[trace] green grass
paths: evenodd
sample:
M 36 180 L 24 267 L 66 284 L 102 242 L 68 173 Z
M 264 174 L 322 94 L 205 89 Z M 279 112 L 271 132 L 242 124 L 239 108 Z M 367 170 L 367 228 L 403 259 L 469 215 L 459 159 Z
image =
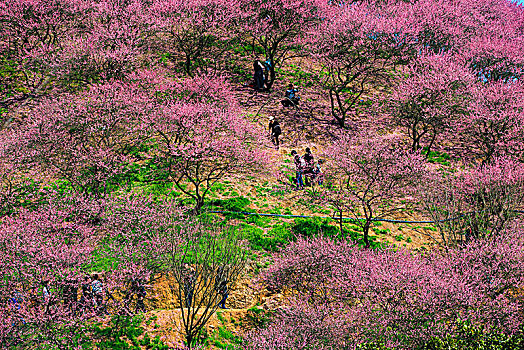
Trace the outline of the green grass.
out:
M 450 159 L 451 159 L 450 155 L 444 152 L 436 151 L 430 151 L 428 155 L 427 148 L 428 147 L 424 147 L 421 154 L 426 155 L 428 163 L 435 163 L 447 166 L 451 165 L 450 164 Z
M 93 338 L 97 339 L 97 349 L 104 350 L 167 350 L 170 348 L 162 342 L 158 336 L 151 338 L 144 330 L 141 325 L 143 319 L 141 315 L 132 317 L 126 316 L 113 316 L 108 326 L 105 326 L 100 323 L 93 325 Z M 137 339 L 143 335 L 142 339 Z

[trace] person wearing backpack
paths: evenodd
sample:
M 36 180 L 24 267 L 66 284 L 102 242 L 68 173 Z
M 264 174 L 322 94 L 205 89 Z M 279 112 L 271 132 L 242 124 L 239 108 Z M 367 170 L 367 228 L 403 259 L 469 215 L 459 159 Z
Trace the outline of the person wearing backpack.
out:
M 275 145 L 277 150 L 279 149 L 279 137 L 281 134 L 281 128 L 279 122 L 273 116 L 269 116 L 269 131 L 271 136 L 271 140 L 274 145 Z
M 137 301 L 135 309 L 135 314 L 140 310 L 145 313 L 144 299 L 147 294 L 145 288 L 139 279 L 134 279 L 134 277 L 131 281 L 130 287 L 124 299 L 126 307 L 129 309 L 129 303 L 133 295 L 137 295 Z
M 304 188 L 303 179 L 303 170 L 305 166 L 305 163 L 302 157 L 294 150 L 292 150 L 291 155 L 293 156 L 296 170 L 296 183 L 297 185 L 296 190 L 300 190 Z
M 305 167 L 304 172 L 307 173 L 313 172 L 314 164 L 314 158 L 309 147 L 308 146 L 305 150 L 305 153 L 303 157 L 305 163 Z
M 269 78 L 272 65 L 271 61 L 269 58 L 267 60 L 263 62 L 264 70 L 264 81 L 266 85 L 267 86 L 268 86 Z
M 314 158 L 309 147 L 307 147 L 305 151 L 305 153 L 302 158 L 304 162 L 303 174 L 305 178 L 306 186 L 309 186 L 309 180 L 313 178 L 314 176 L 314 167 L 315 163 Z
M 103 305 L 103 285 L 99 278 L 99 274 L 94 274 L 92 283 L 91 284 L 92 294 L 94 298 L 94 303 L 95 307 L 97 310 L 97 312 L 103 312 L 107 314 L 107 309 L 106 311 Z
M 17 321 L 13 321 L 12 325 L 13 327 L 20 323 L 24 325 L 26 324 L 25 320 L 21 314 L 22 308 L 22 306 L 24 302 L 24 298 L 21 292 L 20 291 L 20 286 L 18 286 L 15 290 L 13 294 L 9 299 L 9 303 L 13 309 L 15 314 L 15 315 L 14 319 Z

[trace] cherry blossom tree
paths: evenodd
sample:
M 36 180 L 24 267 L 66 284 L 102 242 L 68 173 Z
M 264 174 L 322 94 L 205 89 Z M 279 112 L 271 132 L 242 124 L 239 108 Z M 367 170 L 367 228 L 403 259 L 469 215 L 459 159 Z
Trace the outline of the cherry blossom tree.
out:
M 204 69 L 208 66 L 217 66 L 219 60 L 228 48 L 228 44 L 233 32 L 231 27 L 233 19 L 238 14 L 237 4 L 220 0 L 192 0 L 188 1 L 178 0 L 167 0 L 156 2 L 153 14 L 157 22 L 156 27 L 161 51 L 169 54 L 171 59 L 177 63 L 181 60 L 183 69 L 187 75 L 193 76 L 196 69 Z
M 162 87 L 158 95 L 158 105 L 162 106 L 160 112 L 145 118 L 145 123 L 152 126 L 152 140 L 157 146 L 157 152 L 145 156 L 157 169 L 147 177 L 152 181 L 172 181 L 179 190 L 193 199 L 195 203 L 194 212 L 199 212 L 211 187 L 226 176 L 234 176 L 263 171 L 267 164 L 267 158 L 261 148 L 259 135 L 263 135 L 246 118 L 240 115 L 238 104 L 226 83 L 216 76 L 207 76 L 187 79 Z
M 524 271 L 521 228 L 517 226 L 494 240 L 474 240 L 462 249 L 453 249 L 445 254 L 437 251 L 424 255 L 402 250 L 362 250 L 344 241 L 335 242 L 319 237 L 309 240 L 301 239 L 291 244 L 275 257 L 275 264 L 264 274 L 263 281 L 274 289 L 281 289 L 294 296 L 288 304 L 276 312 L 275 320 L 265 329 L 252 332 L 247 338 L 250 349 L 311 348 L 358 348 L 364 344 L 400 348 L 417 348 L 436 337 L 445 337 L 457 331 L 457 324 L 465 320 L 474 325 L 484 325 L 486 330 L 499 330 L 510 334 L 518 329 L 524 320 L 517 311 L 522 303 L 513 293 L 524 280 Z M 325 290 L 324 298 L 311 298 Z
M 468 241 L 474 238 L 487 238 L 500 235 L 504 230 L 517 216 L 516 210 L 522 210 L 524 203 L 524 168 L 520 162 L 506 158 L 496 158 L 491 164 L 461 171 L 457 173 L 448 174 L 432 173 L 426 179 L 418 192 L 424 209 L 435 222 L 440 231 L 440 239 L 443 244 L 449 246 Z
M 312 0 L 297 1 L 293 0 L 242 0 L 241 5 L 240 20 L 242 24 L 239 28 L 243 31 L 240 35 L 250 34 L 246 38 L 253 46 L 257 45 L 261 47 L 266 60 L 270 61 L 269 76 L 266 83 L 268 90 L 273 86 L 276 76 L 276 68 L 280 67 L 287 59 L 303 55 L 300 51 L 303 45 L 301 42 L 309 28 L 318 24 L 321 20 L 326 1 Z
M 329 97 L 331 113 L 341 127 L 346 127 L 346 120 L 355 115 L 357 106 L 362 98 L 372 90 L 389 81 L 390 77 L 390 71 L 395 65 L 404 63 L 413 55 L 412 38 L 410 31 L 403 27 L 405 19 L 399 15 L 403 11 L 410 12 L 401 5 L 396 5 L 379 7 L 365 2 L 360 2 L 348 6 L 344 6 L 319 25 L 309 36 L 311 54 L 320 64 L 319 76 L 322 88 Z
M 122 258 L 118 256 L 104 256 L 103 252 L 107 251 L 126 235 L 125 227 L 119 226 L 107 230 L 108 215 L 100 216 L 106 205 L 95 199 L 76 196 L 68 197 L 58 193 L 50 193 L 43 205 L 32 211 L 21 209 L 16 213 L 3 219 L 0 225 L 0 266 L 4 272 L 4 278 L 0 284 L 0 311 L 3 321 L 0 331 L 0 344 L 2 348 L 17 349 L 34 349 L 36 345 L 56 349 L 77 349 L 97 342 L 99 338 L 93 338 L 93 326 L 98 317 L 104 317 L 108 314 L 119 315 L 126 311 L 126 300 L 121 297 L 128 287 L 127 281 L 140 278 L 147 279 L 150 272 L 135 260 Z M 93 288 L 92 281 L 88 276 L 96 272 L 102 284 L 102 299 L 91 293 Z M 112 250 L 116 253 L 126 250 Z
M 102 196 L 110 191 L 120 180 L 120 176 L 129 170 L 127 166 L 132 159 L 128 155 L 146 138 L 139 116 L 148 112 L 147 95 L 139 87 L 141 76 L 137 76 L 137 82 L 125 83 L 116 81 L 93 87 L 83 95 L 65 94 L 45 101 L 33 111 L 27 124 L 20 125 L 16 132 L 10 133 L 10 138 L 4 146 L 7 154 L 13 162 L 25 167 L 37 166 L 44 172 L 56 175 L 68 181 L 78 193 L 86 194 L 91 193 Z
M 342 234 L 342 213 L 348 213 L 355 219 L 354 223 L 363 229 L 365 246 L 370 247 L 369 236 L 369 231 L 374 219 L 383 218 L 406 207 L 399 201 L 408 199 L 410 192 L 420 179 L 424 169 L 422 158 L 417 154 L 413 154 L 403 151 L 396 140 L 390 137 L 374 138 L 368 135 L 355 142 L 352 136 L 342 133 L 336 143 L 326 152 L 329 159 L 330 168 L 325 172 L 325 185 L 314 194 L 317 198 L 333 207 L 340 215 L 340 225 Z
M 83 30 L 69 39 L 63 57 L 65 70 L 60 82 L 70 90 L 80 86 L 99 84 L 114 80 L 123 80 L 134 72 L 144 67 L 148 67 L 151 63 L 146 50 L 153 34 L 155 19 L 151 14 L 152 2 L 140 0 L 112 0 L 110 1 L 88 2 L 89 6 L 86 19 L 78 24 Z
M 0 87 L 0 108 L 4 109 L 0 129 L 14 120 L 22 118 L 34 101 L 46 95 L 55 95 L 67 91 L 77 90 L 87 85 L 102 83 L 112 79 L 125 77 L 143 64 L 144 58 L 140 59 L 151 27 L 147 2 L 138 0 L 128 1 L 117 0 L 92 2 L 83 0 L 19 1 L 7 0 L 0 5 Z
M 33 96 L 39 95 L 51 88 L 52 77 L 62 68 L 60 57 L 65 45 L 75 34 L 78 23 L 85 19 L 85 7 L 82 1 L 72 0 L 58 0 L 54 1 L 4 1 L 0 10 L 0 17 L 1 29 L 0 34 L 2 65 L 2 71 L 9 73 L 2 75 L 2 88 L 1 107 L 5 108 L 23 101 Z
M 510 83 L 496 82 L 497 83 L 485 84 L 481 83 L 471 87 L 472 93 L 471 102 L 469 106 L 469 113 L 460 118 L 455 126 L 458 146 L 465 158 L 475 161 L 481 161 L 485 164 L 491 162 L 494 158 L 502 156 L 512 156 L 519 157 L 524 148 L 524 142 L 522 129 L 524 125 L 523 96 L 524 91 L 521 83 L 517 82 Z
M 452 130 L 455 124 L 460 117 L 467 114 L 469 99 L 468 101 L 469 88 L 474 79 L 467 70 L 458 64 L 449 56 L 419 57 L 408 69 L 407 78 L 401 80 L 395 88 L 386 106 L 386 113 L 392 113 L 392 122 L 403 129 L 412 141 L 411 148 L 413 152 L 425 147 L 427 153 Z
M 0 263 L 4 277 L 0 286 L 0 291 L 2 299 L 1 314 L 6 323 L 2 325 L 2 346 L 9 348 L 31 348 L 33 343 L 60 349 L 76 349 L 75 343 L 82 340 L 85 330 L 84 322 L 94 314 L 88 309 L 83 312 L 74 291 L 78 291 L 84 272 L 84 268 L 89 262 L 96 242 L 93 227 L 89 220 L 89 211 L 82 210 L 79 201 L 73 201 L 75 208 L 61 203 L 57 205 L 52 204 L 40 211 L 32 212 L 22 209 L 17 215 L 3 218 L 0 228 L 0 244 L 2 248 Z M 16 303 L 11 298 L 20 298 Z M 78 216 L 71 220 L 73 213 Z M 48 291 L 42 290 L 45 285 Z

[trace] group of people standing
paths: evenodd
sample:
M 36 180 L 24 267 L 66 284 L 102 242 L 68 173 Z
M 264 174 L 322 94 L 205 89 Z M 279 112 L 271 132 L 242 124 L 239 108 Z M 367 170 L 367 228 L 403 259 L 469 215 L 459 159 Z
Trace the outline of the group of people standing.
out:
M 291 155 L 293 156 L 296 170 L 296 190 L 304 189 L 304 187 L 315 181 L 321 186 L 323 183 L 323 175 L 322 168 L 323 160 L 319 159 L 316 163 L 312 153 L 309 147 L 307 147 L 303 156 L 299 155 L 296 150 L 291 150 Z M 278 150 L 280 145 L 279 138 L 282 132 L 279 121 L 275 117 L 271 116 L 269 118 L 269 131 L 271 140 Z
M 272 63 L 270 58 L 263 62 L 256 58 L 253 63 L 254 77 L 254 84 L 253 86 L 256 91 L 268 91 L 268 81 L 270 73 L 272 67 Z M 289 84 L 287 89 L 284 94 L 284 98 L 280 103 L 285 107 L 298 106 L 300 98 L 297 94 L 299 90 L 292 85 L 294 84 Z
M 304 189 L 304 185 L 309 185 L 315 180 L 319 185 L 323 185 L 323 175 L 322 168 L 323 160 L 319 159 L 316 163 L 309 147 L 307 147 L 303 156 L 299 155 L 295 149 L 290 152 L 293 157 L 296 171 L 296 190 Z
M 50 312 L 50 308 L 57 303 L 61 302 L 70 309 L 73 315 L 81 315 L 90 310 L 94 311 L 97 315 L 109 315 L 106 306 L 106 302 L 110 300 L 116 301 L 114 297 L 104 286 L 99 274 L 96 273 L 91 276 L 85 276 L 83 281 L 68 280 L 57 289 L 53 289 L 47 280 L 41 281 L 40 288 L 34 287 L 26 296 L 22 291 L 21 286 L 17 286 L 12 296 L 8 301 L 16 316 L 13 326 L 17 323 L 25 325 L 25 321 L 21 313 L 24 305 L 31 307 L 42 306 L 47 314 Z M 129 305 L 135 295 L 137 300 L 136 305 L 135 312 L 141 311 L 145 312 L 144 299 L 146 295 L 145 285 L 138 279 L 132 278 L 129 283 L 123 299 L 125 308 L 129 313 Z

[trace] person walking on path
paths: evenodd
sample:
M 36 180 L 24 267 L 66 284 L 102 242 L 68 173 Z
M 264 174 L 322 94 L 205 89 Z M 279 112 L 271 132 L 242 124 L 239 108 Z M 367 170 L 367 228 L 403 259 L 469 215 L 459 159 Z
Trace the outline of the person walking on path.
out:
M 195 268 L 189 265 L 185 265 L 183 273 L 184 273 L 183 280 L 184 278 L 184 287 L 185 303 L 188 310 L 191 306 L 193 300 L 193 296 L 197 279 Z
M 323 182 L 324 176 L 322 168 L 322 165 L 324 161 L 321 159 L 319 159 L 315 166 L 314 170 L 315 178 L 318 182 L 318 185 L 322 186 Z
M 314 158 L 309 147 L 308 146 L 305 150 L 305 153 L 303 157 L 305 163 L 305 167 L 304 172 L 306 173 L 313 172 L 314 164 Z
M 291 154 L 294 158 L 294 160 L 296 171 L 296 186 L 297 184 L 296 190 L 300 190 L 304 188 L 303 179 L 303 172 L 305 165 L 305 163 L 302 157 L 294 150 L 292 150 Z
M 305 153 L 302 158 L 304 163 L 303 174 L 306 186 L 310 186 L 310 181 L 314 176 L 314 169 L 315 163 L 314 158 L 309 147 L 307 147 L 305 151 Z
M 269 131 L 271 136 L 271 140 L 274 145 L 275 145 L 277 150 L 279 149 L 279 137 L 281 134 L 281 128 L 279 123 L 278 120 L 276 120 L 274 116 L 270 116 L 269 119 Z
M 215 277 L 215 289 L 220 297 L 222 298 L 218 304 L 219 307 L 223 309 L 227 309 L 225 305 L 228 295 L 228 289 L 227 285 L 228 279 L 228 267 L 226 266 L 220 266 L 217 271 L 217 273 Z
M 91 284 L 92 290 L 92 294 L 94 298 L 94 302 L 97 313 L 103 313 L 108 314 L 103 304 L 103 285 L 99 278 L 99 274 L 94 274 L 92 283 Z
M 136 314 L 139 310 L 145 313 L 145 308 L 144 299 L 147 294 L 145 288 L 140 279 L 133 278 L 131 281 L 130 286 L 126 294 L 124 299 L 126 308 L 129 309 L 129 305 L 134 294 L 137 298 L 135 309 Z
M 228 295 L 228 293 L 227 280 L 224 280 L 220 283 L 218 292 L 222 297 L 222 298 L 218 305 L 219 307 L 223 309 L 227 309 L 227 307 L 225 305 Z

